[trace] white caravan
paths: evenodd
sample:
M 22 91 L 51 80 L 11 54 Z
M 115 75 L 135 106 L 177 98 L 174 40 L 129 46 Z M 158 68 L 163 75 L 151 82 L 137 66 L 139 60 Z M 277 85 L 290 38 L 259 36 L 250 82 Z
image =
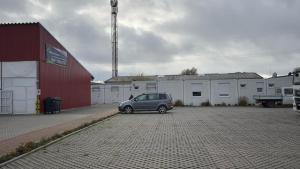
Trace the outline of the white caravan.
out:
M 293 85 L 294 93 L 293 91 L 294 98 L 293 109 L 298 112 L 300 113 L 300 67 L 296 68 L 295 68 L 293 72 Z

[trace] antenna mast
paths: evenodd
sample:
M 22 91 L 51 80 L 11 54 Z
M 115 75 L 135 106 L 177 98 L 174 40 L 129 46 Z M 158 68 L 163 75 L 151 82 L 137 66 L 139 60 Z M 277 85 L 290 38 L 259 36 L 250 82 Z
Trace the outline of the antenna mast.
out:
M 112 47 L 112 77 L 118 77 L 118 33 L 117 22 L 118 4 L 118 0 L 110 0 L 111 8 L 111 29 Z

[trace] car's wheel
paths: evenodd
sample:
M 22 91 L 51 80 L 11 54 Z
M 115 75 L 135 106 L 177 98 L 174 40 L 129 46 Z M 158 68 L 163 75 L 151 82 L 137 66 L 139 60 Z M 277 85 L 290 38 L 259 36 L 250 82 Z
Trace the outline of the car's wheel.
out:
M 158 108 L 158 112 L 162 114 L 165 113 L 166 113 L 167 109 L 165 106 L 161 106 Z
M 132 107 L 131 106 L 127 106 L 124 108 L 124 112 L 128 114 L 132 113 L 133 111 Z

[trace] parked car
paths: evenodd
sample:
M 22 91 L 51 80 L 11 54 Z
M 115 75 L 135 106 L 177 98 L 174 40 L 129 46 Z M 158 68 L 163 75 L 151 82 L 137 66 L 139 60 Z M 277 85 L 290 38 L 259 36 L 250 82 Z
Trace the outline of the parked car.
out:
M 128 113 L 132 113 L 135 111 L 157 111 L 160 113 L 165 113 L 169 110 L 173 109 L 172 98 L 169 94 L 163 93 L 150 93 L 146 94 L 142 94 L 129 100 L 120 103 L 119 107 L 119 111 L 121 112 Z

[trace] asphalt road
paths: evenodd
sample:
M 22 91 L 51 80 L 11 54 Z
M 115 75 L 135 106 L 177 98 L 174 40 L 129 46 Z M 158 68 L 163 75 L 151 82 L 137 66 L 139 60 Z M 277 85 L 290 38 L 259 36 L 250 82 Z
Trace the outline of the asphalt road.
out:
M 300 164 L 300 114 L 294 112 L 290 109 L 282 108 L 275 109 L 253 108 L 225 107 L 214 107 L 210 108 L 178 108 L 165 114 L 148 113 L 128 114 L 121 114 L 100 123 L 88 129 L 64 139 L 48 147 L 38 151 L 6 165 L 2 168 L 103 168 L 190 168 L 299 168 Z

